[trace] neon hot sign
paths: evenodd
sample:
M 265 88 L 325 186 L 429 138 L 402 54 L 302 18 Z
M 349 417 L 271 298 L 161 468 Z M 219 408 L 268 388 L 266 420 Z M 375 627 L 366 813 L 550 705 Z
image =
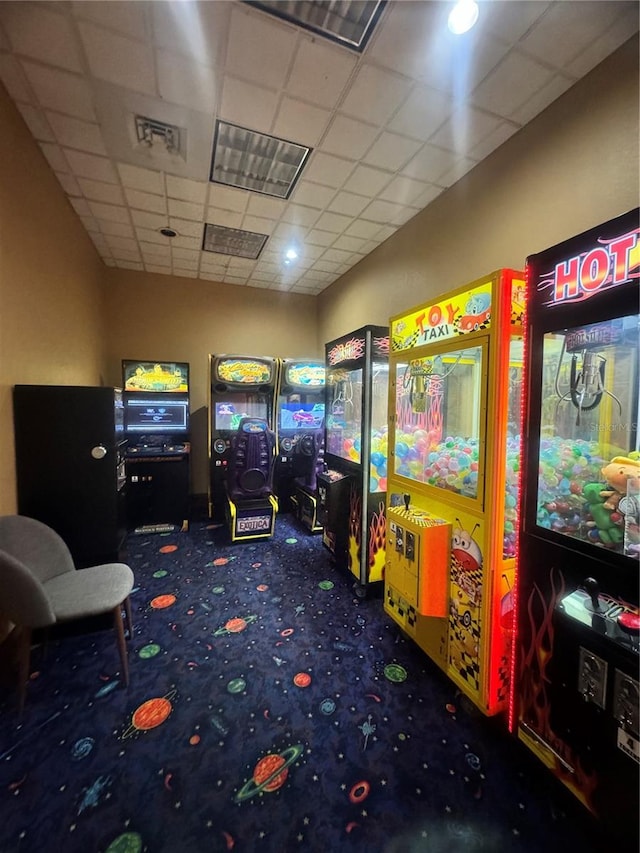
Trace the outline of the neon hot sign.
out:
M 600 240 L 601 244 L 584 253 L 577 254 L 556 264 L 555 269 L 543 278 L 539 286 L 540 290 L 551 287 L 552 294 L 551 304 L 561 304 L 573 301 L 582 301 L 602 291 L 625 283 L 639 275 L 637 258 L 632 258 L 632 252 L 638 245 L 638 229 L 610 240 Z

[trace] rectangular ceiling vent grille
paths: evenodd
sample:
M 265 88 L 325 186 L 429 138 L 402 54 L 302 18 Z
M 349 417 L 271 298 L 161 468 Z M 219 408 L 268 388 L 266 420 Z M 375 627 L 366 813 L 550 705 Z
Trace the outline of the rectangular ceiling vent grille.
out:
M 169 154 L 179 154 L 181 147 L 181 131 L 179 127 L 150 118 L 143 116 L 135 115 L 135 125 L 138 143 L 144 146 L 151 148 L 155 143 L 162 143 Z
M 358 52 L 363 51 L 383 10 L 386 0 L 309 0 L 245 0 L 248 4 L 275 16 L 300 26 L 314 33 Z
M 217 225 L 205 223 L 203 243 L 203 250 L 206 251 L 255 260 L 258 258 L 268 238 L 268 235 Z
M 312 149 L 304 146 L 218 120 L 216 124 L 216 130 L 210 176 L 211 182 L 217 183 L 281 198 L 288 198 Z

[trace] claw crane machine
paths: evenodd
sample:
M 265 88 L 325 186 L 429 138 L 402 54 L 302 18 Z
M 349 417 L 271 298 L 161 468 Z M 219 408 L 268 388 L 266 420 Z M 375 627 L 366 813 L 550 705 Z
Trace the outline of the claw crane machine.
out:
M 365 326 L 325 345 L 326 389 L 324 458 L 327 470 L 318 474 L 317 481 L 323 544 L 328 548 L 338 568 L 348 568 L 355 577 L 354 591 L 358 597 L 365 597 L 371 583 L 382 581 L 384 564 L 385 526 L 385 494 L 387 479 L 387 423 L 389 334 L 387 326 Z
M 607 828 L 613 849 L 620 849 L 617 838 L 637 852 L 640 745 L 639 685 L 640 641 L 639 589 L 640 527 L 639 361 L 640 327 L 640 219 L 636 209 L 527 259 L 529 319 L 527 345 L 530 372 L 525 404 L 527 430 L 523 460 L 522 525 L 520 543 L 518 654 L 510 727 L 537 757 Z
M 524 274 L 505 268 L 390 319 L 389 466 L 384 609 L 480 710 L 489 716 L 507 708 L 513 629 L 521 419 L 520 398 L 523 376 Z

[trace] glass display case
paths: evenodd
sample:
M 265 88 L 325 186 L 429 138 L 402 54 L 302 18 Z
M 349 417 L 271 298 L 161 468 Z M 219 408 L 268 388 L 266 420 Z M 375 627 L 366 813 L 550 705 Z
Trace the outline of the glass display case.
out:
M 524 401 L 526 430 L 523 459 L 522 527 L 519 542 L 518 618 L 517 637 L 519 651 L 510 725 L 524 744 L 608 827 L 614 847 L 618 838 L 630 849 L 638 849 L 637 803 L 640 754 L 639 688 L 640 616 L 638 605 L 640 530 L 638 487 L 640 480 L 640 447 L 638 442 L 640 221 L 637 209 L 527 259 L 529 320 L 526 346 L 530 368 Z
M 384 609 L 485 714 L 493 714 L 505 709 L 508 698 L 513 634 L 521 441 L 520 400 L 525 361 L 523 357 L 524 275 L 510 270 L 501 270 L 391 320 L 389 454 L 389 483 L 387 489 L 387 536 Z
M 325 460 L 328 470 L 318 477 L 319 496 L 324 516 L 323 542 L 332 553 L 337 564 L 348 568 L 356 576 L 356 593 L 365 594 L 368 584 L 381 580 L 384 563 L 385 518 L 384 505 L 387 480 L 387 435 L 389 371 L 388 366 L 389 340 L 387 327 L 367 326 L 325 345 L 326 385 L 325 438 Z

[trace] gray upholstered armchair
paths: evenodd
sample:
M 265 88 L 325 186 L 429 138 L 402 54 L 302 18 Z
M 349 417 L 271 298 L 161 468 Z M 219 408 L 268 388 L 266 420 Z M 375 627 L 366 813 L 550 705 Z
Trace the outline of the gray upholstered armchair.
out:
M 29 672 L 32 632 L 36 629 L 45 629 L 58 624 L 112 613 L 120 655 L 122 679 L 126 685 L 129 679 L 127 654 L 122 609 L 125 608 L 129 637 L 132 629 L 129 595 L 133 586 L 133 573 L 126 564 L 114 563 L 76 570 L 70 552 L 62 538 L 47 525 L 26 516 L 13 515 L 0 517 L 0 616 L 9 619 L 18 635 L 19 708 L 23 709 Z

